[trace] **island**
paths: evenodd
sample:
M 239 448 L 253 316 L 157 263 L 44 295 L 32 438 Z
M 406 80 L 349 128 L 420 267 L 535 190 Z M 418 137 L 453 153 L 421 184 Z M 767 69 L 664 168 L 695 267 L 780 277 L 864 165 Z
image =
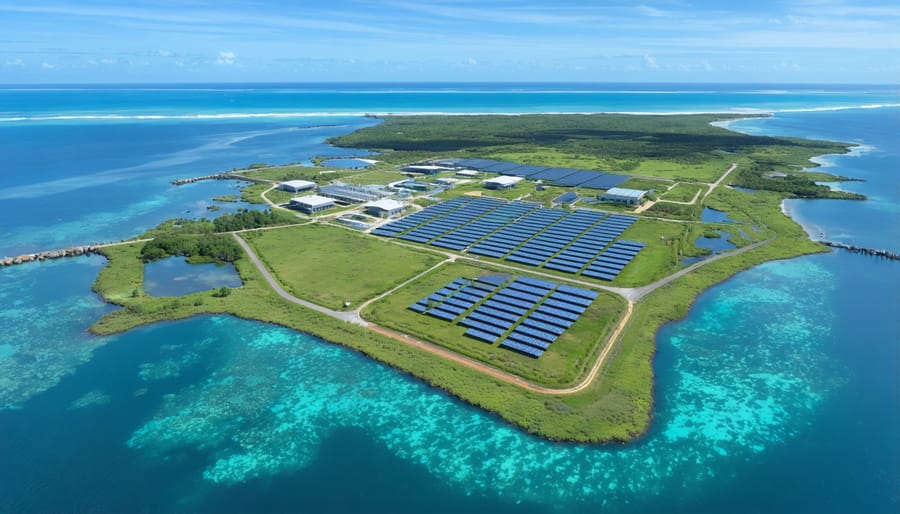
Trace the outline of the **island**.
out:
M 655 334 L 664 323 L 684 317 L 699 293 L 759 263 L 829 250 L 783 212 L 782 201 L 788 198 L 863 199 L 860 195 L 833 190 L 818 183 L 851 179 L 808 170 L 813 156 L 848 152 L 848 144 L 794 138 L 750 136 L 721 127 L 737 115 L 545 115 L 386 116 L 379 124 L 330 140 L 337 147 L 357 149 L 365 159 L 360 166 L 331 167 L 325 155 L 312 166 L 257 164 L 208 178 L 246 180 L 241 199 L 267 207 L 196 220 L 174 219 L 127 242 L 94 248 L 108 259 L 93 289 L 120 309 L 105 315 L 89 329 L 95 334 L 112 334 L 153 322 L 220 313 L 282 325 L 349 347 L 428 383 L 468 403 L 487 410 L 537 436 L 559 441 L 626 442 L 642 436 L 652 423 Z M 153 297 L 144 292 L 143 263 L 175 255 L 185 256 L 192 262 L 225 262 L 234 264 L 243 284 L 173 297 Z

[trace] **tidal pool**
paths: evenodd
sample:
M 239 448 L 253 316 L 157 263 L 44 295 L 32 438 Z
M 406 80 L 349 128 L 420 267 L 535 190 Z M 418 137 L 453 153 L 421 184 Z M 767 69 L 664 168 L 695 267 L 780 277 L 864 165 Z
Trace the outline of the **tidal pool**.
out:
M 242 282 L 233 265 L 212 263 L 202 264 L 190 264 L 182 257 L 171 257 L 146 264 L 144 268 L 144 290 L 152 296 L 179 296 L 224 287 L 240 287 Z

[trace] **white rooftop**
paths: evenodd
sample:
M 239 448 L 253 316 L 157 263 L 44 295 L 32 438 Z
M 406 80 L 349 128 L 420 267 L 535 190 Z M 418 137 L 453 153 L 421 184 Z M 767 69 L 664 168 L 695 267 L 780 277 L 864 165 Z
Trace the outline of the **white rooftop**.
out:
M 398 209 L 403 207 L 402 203 L 392 199 L 385 198 L 365 204 L 365 207 L 370 208 L 375 208 L 387 211 Z
M 409 165 L 405 167 L 408 169 L 416 169 L 432 171 L 437 170 L 447 170 L 448 168 L 444 166 L 434 165 Z
M 618 188 L 614 187 L 607 190 L 604 195 L 611 196 L 616 196 L 634 198 L 639 198 L 647 193 L 649 191 L 623 188 Z
M 310 195 L 306 196 L 293 198 L 291 200 L 292 203 L 297 203 L 305 205 L 312 207 L 316 207 L 334 203 L 334 199 L 318 195 Z
M 516 184 L 524 179 L 523 177 L 513 176 L 501 176 L 490 179 L 482 181 L 487 184 L 495 184 L 503 186 Z
M 475 170 L 471 170 L 468 169 L 464 170 L 460 170 L 456 172 L 456 175 L 465 176 L 475 176 L 479 174 L 479 172 Z
M 287 186 L 294 188 L 306 188 L 315 187 L 317 183 L 313 182 L 304 180 L 291 180 L 289 181 L 285 181 L 280 183 L 280 185 Z

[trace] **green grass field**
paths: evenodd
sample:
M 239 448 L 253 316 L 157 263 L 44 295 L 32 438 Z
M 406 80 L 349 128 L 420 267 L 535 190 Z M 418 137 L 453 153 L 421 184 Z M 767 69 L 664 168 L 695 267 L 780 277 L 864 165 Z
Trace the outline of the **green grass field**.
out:
M 482 275 L 496 272 L 487 267 L 479 267 L 458 263 L 443 266 L 387 297 L 369 305 L 362 314 L 367 320 L 442 346 L 523 377 L 548 386 L 566 386 L 580 378 L 593 362 L 615 323 L 624 311 L 624 300 L 608 293 L 602 293 L 576 324 L 568 330 L 537 360 L 500 347 L 498 342 L 493 345 L 464 336 L 465 327 L 409 310 L 408 306 L 436 291 L 457 278 L 475 278 Z
M 246 238 L 263 261 L 288 291 L 293 295 L 336 310 L 345 310 L 344 302 L 350 302 L 349 308 L 356 308 L 363 302 L 384 292 L 443 260 L 438 255 L 403 247 L 349 230 L 332 226 L 314 224 L 247 234 Z
M 695 195 L 699 192 L 703 193 L 709 188 L 705 185 L 699 184 L 684 183 L 682 182 L 665 192 L 660 194 L 660 199 L 681 202 L 689 202 L 694 199 Z

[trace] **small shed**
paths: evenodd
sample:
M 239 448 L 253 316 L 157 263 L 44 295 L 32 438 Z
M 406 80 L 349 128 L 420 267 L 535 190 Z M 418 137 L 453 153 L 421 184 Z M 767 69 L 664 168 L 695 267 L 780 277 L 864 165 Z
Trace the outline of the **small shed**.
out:
M 335 206 L 335 202 L 334 199 L 317 195 L 310 195 L 302 197 L 292 198 L 289 203 L 289 207 L 308 214 L 313 214 L 330 208 Z
M 304 180 L 291 180 L 279 183 L 278 189 L 294 193 L 315 189 L 317 183 L 313 182 Z
M 380 200 L 368 203 L 364 206 L 367 213 L 374 216 L 383 217 L 388 217 L 396 215 L 402 212 L 405 208 L 404 204 L 392 199 L 380 199 Z
M 510 189 L 523 180 L 523 177 L 511 176 L 500 176 L 495 178 L 489 179 L 483 181 L 484 186 L 489 189 Z
M 628 205 L 640 205 L 649 191 L 621 188 L 610 188 L 599 197 L 600 201 L 605 202 L 616 203 Z

